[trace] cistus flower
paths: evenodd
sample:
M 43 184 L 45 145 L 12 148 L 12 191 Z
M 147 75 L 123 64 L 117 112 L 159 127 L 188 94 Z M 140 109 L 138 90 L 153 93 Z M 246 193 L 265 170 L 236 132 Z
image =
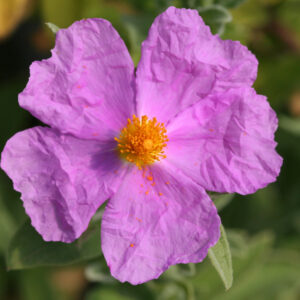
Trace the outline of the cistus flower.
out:
M 18 133 L 8 141 L 2 154 L 1 166 L 12 180 L 17 191 L 21 192 L 25 209 L 34 227 L 46 241 L 73 242 L 86 229 L 91 218 L 102 203 L 109 199 L 103 214 L 101 236 L 102 251 L 113 276 L 122 281 L 138 284 L 157 277 L 172 264 L 201 262 L 206 256 L 208 251 L 219 239 L 220 218 L 206 191 L 250 194 L 276 180 L 283 160 L 275 151 L 274 133 L 277 127 L 277 118 L 264 96 L 257 95 L 252 86 L 257 74 L 257 59 L 239 42 L 223 40 L 213 35 L 195 10 L 170 8 L 156 18 L 142 47 L 141 59 L 136 72 L 133 63 L 124 43 L 108 21 L 101 19 L 90 19 L 79 21 L 57 33 L 56 44 L 49 59 L 35 62 L 31 65 L 29 82 L 19 97 L 20 106 L 51 127 L 36 127 Z

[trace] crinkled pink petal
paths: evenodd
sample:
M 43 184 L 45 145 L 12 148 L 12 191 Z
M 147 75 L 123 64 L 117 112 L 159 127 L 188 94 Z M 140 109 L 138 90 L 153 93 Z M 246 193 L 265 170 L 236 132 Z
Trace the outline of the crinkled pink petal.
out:
M 46 60 L 33 62 L 30 69 L 30 79 L 25 89 L 19 96 L 19 102 L 22 107 L 28 110 L 37 118 L 64 133 L 71 133 L 78 137 L 88 139 L 104 139 L 112 132 L 118 132 L 129 117 L 135 112 L 134 99 L 134 65 L 126 47 L 119 35 L 108 21 L 101 19 L 89 19 L 76 22 L 68 28 L 59 30 L 57 34 L 56 45 L 52 52 L 52 57 Z
M 184 173 L 206 189 L 212 191 L 246 194 L 253 193 L 257 190 L 276 180 L 282 164 L 282 159 L 277 153 L 275 149 L 274 133 L 277 127 L 277 120 L 276 115 L 269 105 L 264 96 L 257 95 L 252 88 L 239 88 L 211 95 L 196 104 L 174 118 L 167 128 L 169 140 L 166 160 L 175 165 Z
M 257 61 L 254 55 L 244 46 L 237 42 L 228 40 L 224 41 L 217 36 L 212 35 L 209 29 L 204 23 L 197 10 L 179 9 L 171 7 L 156 18 L 150 30 L 147 40 L 143 43 L 141 60 L 137 69 L 137 109 L 138 115 L 146 115 L 154 117 L 165 123 L 178 113 L 206 96 L 213 91 L 222 91 L 232 87 L 236 87 L 246 85 L 251 86 L 256 78 L 257 70 Z
M 51 129 L 43 127 L 36 127 L 31 129 L 18 133 L 8 141 L 2 154 L 1 167 L 13 181 L 15 190 L 20 191 L 26 212 L 30 217 L 33 225 L 46 241 L 57 241 L 70 242 L 79 237 L 87 227 L 90 220 L 99 206 L 115 192 L 122 174 L 121 163 L 112 151 L 112 142 L 104 145 L 96 141 L 90 140 L 80 140 L 68 135 L 62 135 Z
M 219 237 L 220 220 L 214 205 L 203 189 L 187 177 L 180 173 L 176 173 L 166 165 L 161 164 L 151 167 L 150 172 L 143 177 L 143 171 L 133 171 L 127 174 L 118 191 L 108 202 L 102 220 L 102 231 L 101 236 L 103 253 L 113 276 L 122 282 L 127 281 L 133 284 L 139 284 L 158 277 L 171 265 L 181 263 L 200 262 L 206 257 L 208 249 L 216 243 Z

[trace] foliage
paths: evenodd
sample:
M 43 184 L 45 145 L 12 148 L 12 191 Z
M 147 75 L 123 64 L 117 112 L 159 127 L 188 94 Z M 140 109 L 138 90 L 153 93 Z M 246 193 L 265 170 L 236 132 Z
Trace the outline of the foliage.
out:
M 15 234 L 10 242 L 7 253 L 7 268 L 10 270 L 17 269 L 21 269 L 39 266 L 63 265 L 75 263 L 91 259 L 100 256 L 101 251 L 100 246 L 100 221 L 91 224 L 89 228 L 81 237 L 71 244 L 67 244 L 59 242 L 45 242 L 42 238 L 34 229 L 31 225 L 28 219 Z
M 232 258 L 231 255 L 230 247 L 228 242 L 226 233 L 224 228 L 221 224 L 221 236 L 218 242 L 214 247 L 210 248 L 208 252 L 208 256 L 211 260 L 212 264 L 215 268 L 220 276 L 227 290 L 231 288 L 233 280 Z

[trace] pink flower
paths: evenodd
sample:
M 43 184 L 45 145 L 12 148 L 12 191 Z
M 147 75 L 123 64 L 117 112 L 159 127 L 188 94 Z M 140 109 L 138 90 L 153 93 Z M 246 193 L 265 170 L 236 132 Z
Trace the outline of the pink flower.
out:
M 59 31 L 52 57 L 32 64 L 30 78 L 26 88 L 19 96 L 19 104 L 50 127 L 37 127 L 18 133 L 8 141 L 2 154 L 1 166 L 13 181 L 15 189 L 21 192 L 26 212 L 30 217 L 33 225 L 46 241 L 72 242 L 86 229 L 92 216 L 105 200 L 109 199 L 102 220 L 102 249 L 113 276 L 120 280 L 138 284 L 157 277 L 171 265 L 179 263 L 201 262 L 218 239 L 220 222 L 216 209 L 205 190 L 245 194 L 252 193 L 274 181 L 279 173 L 282 160 L 275 150 L 274 132 L 277 126 L 277 118 L 264 96 L 257 95 L 251 87 L 256 77 L 258 60 L 239 42 L 223 41 L 217 36 L 213 36 L 196 11 L 171 7 L 156 18 L 142 47 L 142 56 L 135 75 L 134 66 L 124 43 L 108 21 L 100 19 L 89 19 L 76 22 L 68 28 Z

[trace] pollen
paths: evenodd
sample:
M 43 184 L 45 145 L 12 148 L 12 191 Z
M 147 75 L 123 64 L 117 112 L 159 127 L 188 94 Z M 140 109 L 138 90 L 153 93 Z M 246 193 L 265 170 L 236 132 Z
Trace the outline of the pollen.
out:
M 129 162 L 135 164 L 140 170 L 147 166 L 166 157 L 164 149 L 168 140 L 164 123 L 159 123 L 156 118 L 150 119 L 145 115 L 138 119 L 134 114 L 132 119 L 128 119 L 127 126 L 122 129 L 119 137 L 114 138 L 118 142 L 117 149 L 121 157 Z M 148 180 L 151 181 L 152 177 L 150 175 Z

